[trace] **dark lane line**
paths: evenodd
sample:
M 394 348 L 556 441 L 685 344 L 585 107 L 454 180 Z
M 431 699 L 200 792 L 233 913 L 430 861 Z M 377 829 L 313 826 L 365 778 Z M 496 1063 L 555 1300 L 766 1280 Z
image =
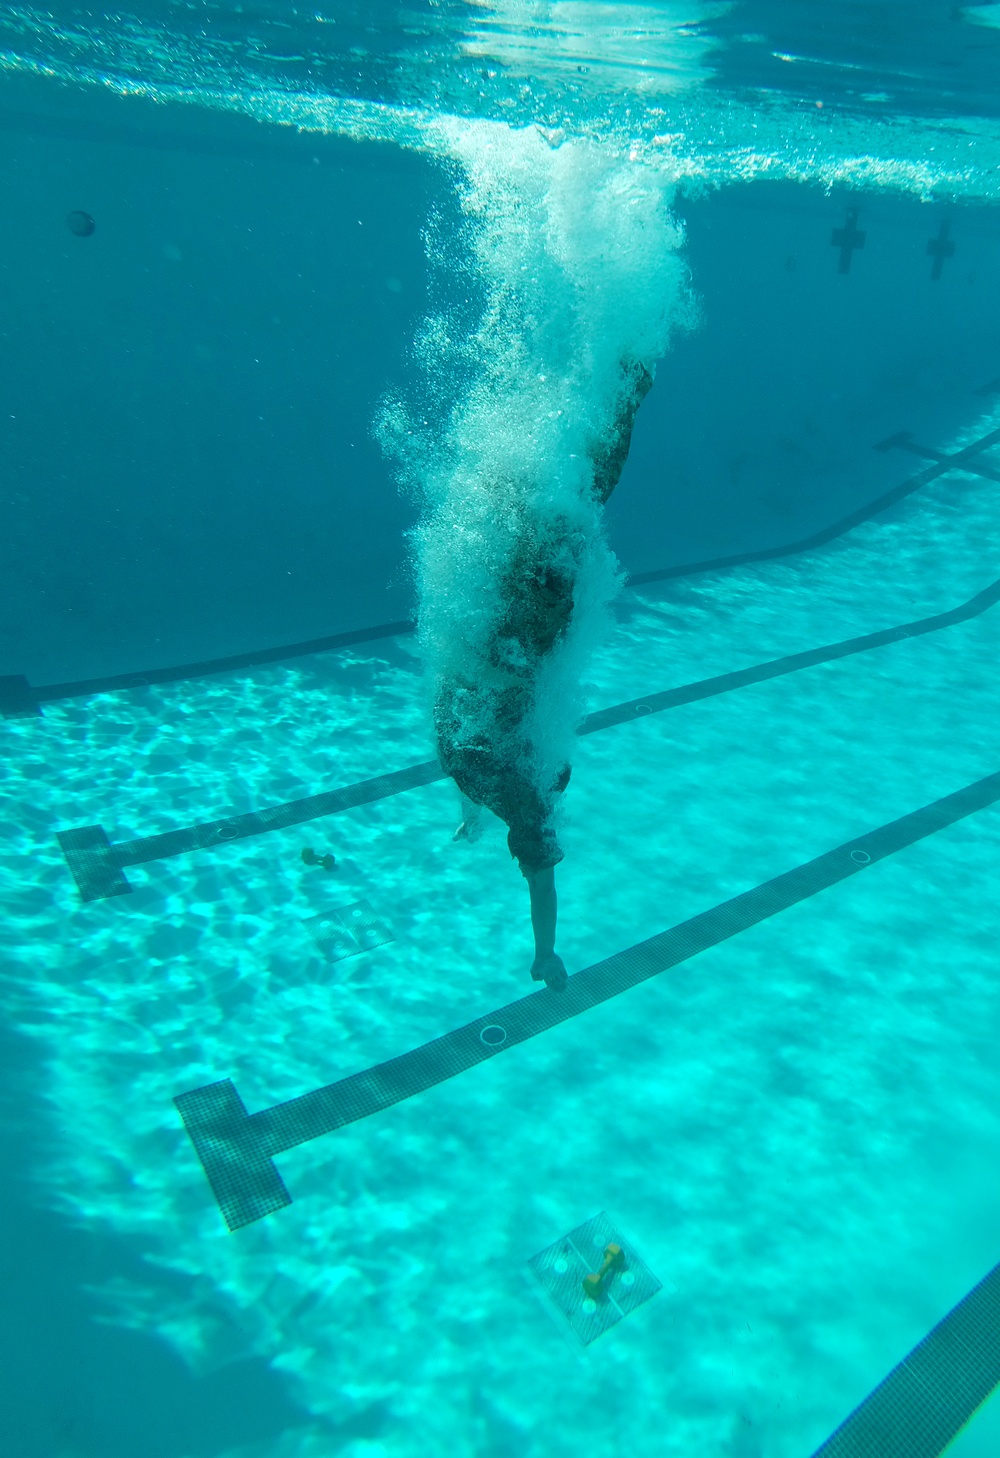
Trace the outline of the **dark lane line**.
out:
M 863 1401 L 815 1452 L 812 1458 L 938 1458 L 1000 1381 L 1000 1264 L 992 1269 L 918 1344 Z
M 393 622 L 286 645 L 168 668 L 123 674 L 104 678 L 52 685 L 34 690 L 40 702 L 49 702 L 66 698 L 87 696 L 110 691 L 180 681 L 243 668 L 264 665 L 314 653 L 336 649 L 385 637 L 413 633 L 415 625 L 411 620 Z
M 1000 579 L 956 608 L 899 626 L 801 652 L 617 705 L 587 716 L 578 733 L 583 735 L 653 713 L 795 672 L 825 662 L 829 662 L 882 646 L 938 631 L 979 615 L 1000 601 Z
M 603 1003 L 999 800 L 1000 773 L 995 773 L 867 833 L 571 976 L 565 992 L 536 991 L 404 1054 L 300 1096 L 249 1115 L 232 1081 L 227 1078 L 176 1096 L 175 1102 L 230 1230 L 238 1229 L 292 1202 L 272 1157 L 410 1098 Z
M 412 633 L 415 625 L 409 619 L 384 624 L 262 650 L 159 669 L 145 670 L 78 681 L 33 687 L 23 675 L 0 676 L 0 718 L 33 717 L 40 713 L 42 704 L 103 693 L 185 681 L 240 669 L 270 664 L 309 654 L 334 650 L 387 637 Z
M 130 893 L 131 887 L 123 873 L 124 868 L 305 823 L 316 818 L 377 801 L 448 777 L 436 761 L 428 761 L 388 774 L 265 809 L 112 844 L 101 824 L 58 832 L 58 839 L 84 902 Z M 578 732 L 585 735 L 673 708 L 872 649 L 944 629 L 981 614 L 1000 600 L 1000 579 L 958 607 L 913 622 L 781 658 L 633 700 L 587 715 Z
M 967 463 L 980 453 L 1000 442 L 1000 428 L 950 456 L 934 452 L 934 464 L 873 501 L 819 532 L 789 545 L 712 559 L 693 564 L 631 575 L 628 580 L 630 586 L 680 577 L 793 555 L 824 545 L 902 500 L 907 496 L 951 470 L 974 470 Z M 875 449 L 901 448 L 915 451 L 916 447 L 909 445 L 908 433 L 902 432 L 876 445 Z M 994 473 L 975 468 L 974 472 L 995 479 Z M 925 454 L 922 449 L 915 453 Z
M 411 634 L 416 626 L 411 620 L 402 620 L 282 646 L 170 667 L 35 687 L 22 675 L 0 675 L 0 718 L 36 717 L 45 703 L 121 690 L 177 682 L 272 663 L 387 637 Z M 876 500 L 809 538 L 785 546 L 631 575 L 626 584 L 630 587 L 795 554 L 829 542 L 949 471 L 959 469 L 1000 481 L 1000 470 L 969 464 L 977 454 L 1000 442 L 1000 428 L 950 457 L 914 442 L 906 431 L 877 444 L 876 449 L 899 448 L 932 460 L 932 465 Z

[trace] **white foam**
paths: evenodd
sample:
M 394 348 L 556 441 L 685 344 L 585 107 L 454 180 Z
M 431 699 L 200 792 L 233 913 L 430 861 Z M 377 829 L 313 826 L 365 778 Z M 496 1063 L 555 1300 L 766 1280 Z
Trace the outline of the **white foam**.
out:
M 452 350 L 444 320 L 429 322 L 422 356 L 432 376 L 449 369 L 456 357 L 477 362 L 469 384 L 452 409 L 436 454 L 417 427 L 401 432 L 398 403 L 387 412 L 385 436 L 405 452 L 407 439 L 417 442 L 409 473 L 421 479 L 428 511 L 416 538 L 422 641 L 433 685 L 450 677 L 483 684 L 505 611 L 510 562 L 527 539 L 545 543 L 546 560 L 575 580 L 573 620 L 569 634 L 545 663 L 531 734 L 541 780 L 549 784 L 568 757 L 580 709 L 578 685 L 590 651 L 603 633 L 617 577 L 592 494 L 594 448 L 609 434 L 636 363 L 651 371 L 668 346 L 672 329 L 691 320 L 692 310 L 685 269 L 678 256 L 684 234 L 668 212 L 673 183 L 661 173 L 615 148 L 584 138 L 552 146 L 535 127 L 517 130 L 493 122 L 438 122 L 437 146 L 461 166 L 460 195 L 467 221 L 464 240 L 481 283 L 485 305 L 470 339 L 459 339 Z
M 518 128 L 537 124 L 550 136 L 588 137 L 635 153 L 691 186 L 768 178 L 984 200 L 1000 197 L 1000 126 L 995 118 L 873 115 L 808 104 L 792 92 L 759 94 L 750 100 L 701 85 L 709 76 L 714 42 L 701 27 L 726 7 L 714 4 L 679 7 L 669 0 L 627 7 L 518 0 L 477 1 L 468 24 L 457 25 L 453 15 L 425 16 L 421 47 L 405 43 L 393 57 L 394 92 L 382 95 L 373 75 L 368 97 L 309 88 L 258 40 L 253 51 L 182 29 L 182 15 L 153 21 L 76 17 L 71 31 L 51 14 L 28 6 L 7 6 L 0 23 L 0 70 L 162 102 L 242 114 L 275 125 L 362 141 L 382 141 L 421 152 L 450 154 L 449 129 L 486 120 Z M 964 19 L 993 26 L 1000 6 L 964 7 Z M 321 16 L 299 17 L 300 26 L 315 20 L 326 46 L 334 32 Z M 322 41 L 303 34 L 303 50 Z M 379 38 L 391 49 L 395 37 L 388 31 Z

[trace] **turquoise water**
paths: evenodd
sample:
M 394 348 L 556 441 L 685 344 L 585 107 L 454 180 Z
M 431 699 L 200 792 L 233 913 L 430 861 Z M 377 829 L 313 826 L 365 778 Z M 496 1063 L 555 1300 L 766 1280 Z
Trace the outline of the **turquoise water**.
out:
M 474 846 L 452 843 L 456 796 L 444 782 L 304 827 L 131 870 L 132 897 L 80 906 L 51 829 L 101 821 L 113 841 L 268 804 L 424 760 L 430 754 L 412 640 L 402 639 L 254 671 L 49 706 L 43 719 L 9 723 L 4 881 L 13 930 L 5 1010 L 45 1068 L 45 1134 L 34 1151 L 49 1201 L 75 1225 L 127 1234 L 149 1267 L 94 1291 L 106 1319 L 162 1334 L 198 1375 L 253 1353 L 273 1362 L 312 1417 L 265 1451 L 321 1455 L 359 1412 L 381 1415 L 347 1452 L 806 1453 L 993 1260 L 996 1193 L 990 1173 L 1000 1135 L 994 1092 L 996 906 L 988 891 L 1000 836 L 997 810 L 985 810 L 489 1065 L 281 1158 L 294 1206 L 232 1237 L 225 1230 L 170 1102 L 175 1092 L 230 1075 L 253 1110 L 390 1057 L 511 999 L 531 957 L 522 893 L 497 829 Z M 597 733 L 579 742 L 565 814 L 561 949 L 574 971 L 994 770 L 998 708 L 991 613 L 965 624 Z M 1000 498 L 992 482 L 954 475 L 814 554 L 625 594 L 626 617 L 595 662 L 591 707 L 942 611 L 993 580 Z M 663 1293 L 588 1351 L 572 1351 L 522 1278 L 535 1249 L 607 1206 L 664 1283 Z M 313 950 L 304 919 L 366 897 L 396 938 L 367 956 L 325 965 Z M 336 873 L 304 871 L 302 843 L 335 850 Z M 991 1451 L 986 1418 L 964 1440 L 969 1454 Z
M 1000 446 L 810 550 L 628 586 L 628 569 L 788 546 L 1000 427 L 992 354 L 1000 6 L 868 8 L 862 17 L 817 4 L 335 3 L 317 10 L 143 4 L 118 17 L 10 5 L 0 17 L 0 122 L 14 197 L 0 225 L 0 263 L 15 282 L 2 314 L 6 515 L 1 672 L 38 682 L 156 669 L 415 615 L 418 630 L 179 681 L 65 697 L 3 722 L 0 879 L 6 932 L 2 969 L 5 1313 L 0 1334 L 11 1458 L 620 1458 L 805 1458 L 997 1260 L 997 807 L 980 810 L 642 984 L 433 1088 L 277 1157 L 293 1204 L 230 1233 L 172 1100 L 229 1077 L 252 1113 L 392 1059 L 530 993 L 533 946 L 525 888 L 493 816 L 476 842 L 453 838 L 463 811 L 445 779 L 309 822 L 128 868 L 130 894 L 83 902 L 56 833 L 100 824 L 114 843 L 252 812 L 433 760 L 432 685 L 489 670 L 524 522 L 574 563 L 573 624 L 539 671 L 531 771 L 540 785 L 570 756 L 573 780 L 558 810 L 559 951 L 572 975 L 998 770 L 997 606 L 959 623 L 575 737 L 582 714 L 948 611 L 997 581 Z M 656 1296 L 585 1348 L 529 1279 L 528 1259 L 602 1210 L 663 1284 Z M 609 436 L 637 366 L 656 376 L 606 529 L 590 495 L 593 451 Z M 365 900 L 392 938 L 360 956 L 323 960 L 311 925 Z M 742 266 L 729 238 L 743 207 L 768 213 L 774 258 L 757 251 L 723 309 L 706 278 Z M 768 374 L 782 353 L 758 321 L 792 275 L 774 330 L 814 308 L 799 371 Z M 713 393 L 699 338 L 725 359 L 743 331 L 761 335 L 745 385 Z M 857 203 L 870 241 L 842 278 L 827 235 Z M 954 1443 L 963 1458 L 996 1454 L 1000 1417 L 991 1402 Z M 671 413 L 671 360 L 708 382 L 700 402 Z M 870 452 L 876 433 L 907 427 L 927 456 Z M 959 245 L 933 280 L 926 245 L 945 223 Z M 690 470 L 672 481 L 656 452 L 673 435 Z M 92 203 L 94 229 L 67 232 L 63 215 Z M 333 871 L 303 864 L 303 848 L 337 857 Z

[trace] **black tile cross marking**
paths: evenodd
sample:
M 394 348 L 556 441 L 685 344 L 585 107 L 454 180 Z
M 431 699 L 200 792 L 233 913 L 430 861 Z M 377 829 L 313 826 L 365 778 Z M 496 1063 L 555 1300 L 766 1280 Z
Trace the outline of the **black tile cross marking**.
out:
M 229 1229 L 234 1231 L 291 1203 L 291 1198 L 273 1161 L 275 1156 L 418 1094 L 623 993 L 1000 799 L 1000 773 L 996 773 L 851 841 L 653 937 L 570 976 L 566 992 L 536 991 L 404 1054 L 291 1100 L 248 1114 L 232 1080 L 226 1079 L 177 1095 L 175 1101 Z
M 327 791 L 280 805 L 112 845 L 100 824 L 58 832 L 59 841 L 84 903 L 130 893 L 131 888 L 124 874 L 125 868 L 192 851 L 212 849 L 228 842 L 306 823 L 316 818 L 366 804 L 447 778 L 437 761 L 428 761 L 336 790 Z M 579 728 L 581 736 L 828 662 L 947 628 L 977 616 L 1000 601 L 1000 579 L 958 607 L 927 618 L 795 654 L 650 695 L 591 713 Z
M 864 248 L 866 236 L 864 232 L 859 231 L 856 226 L 860 209 L 852 208 L 847 211 L 844 227 L 832 230 L 831 243 L 840 250 L 838 262 L 838 273 L 845 274 L 850 271 L 853 251 Z
M 184 681 L 277 662 L 391 636 L 411 635 L 415 625 L 410 621 L 400 621 L 239 655 L 176 666 L 34 687 L 24 675 L 0 675 L 0 719 L 37 717 L 46 703 L 116 691 Z M 955 468 L 999 480 L 998 473 L 966 464 L 975 456 L 1000 441 L 999 429 L 951 456 L 908 445 L 904 448 L 934 461 L 934 465 L 810 537 L 779 546 L 629 575 L 628 586 L 696 575 L 709 571 L 781 558 L 823 546 Z M 874 446 L 880 451 L 911 440 L 910 432 L 902 432 Z M 1000 379 L 975 392 L 984 395 L 1000 387 Z
M 936 281 L 941 278 L 944 259 L 955 255 L 955 242 L 948 239 L 949 225 L 946 221 L 940 224 L 938 238 L 927 241 L 927 254 L 933 257 L 931 279 Z
M 1000 468 L 983 464 L 961 452 L 951 455 L 922 445 L 914 440 L 911 432 L 901 431 L 877 443 L 874 449 L 884 452 L 895 448 L 939 464 L 946 470 L 958 470 L 1000 483 Z
M 1000 1264 L 988 1273 L 918 1344 L 863 1401 L 814 1454 L 812 1458 L 938 1458 L 1000 1381 Z

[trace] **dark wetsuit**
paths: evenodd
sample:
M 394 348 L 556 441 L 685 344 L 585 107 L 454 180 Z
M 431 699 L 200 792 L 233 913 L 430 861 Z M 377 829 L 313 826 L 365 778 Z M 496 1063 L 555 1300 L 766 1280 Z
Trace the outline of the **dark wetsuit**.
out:
M 533 779 L 530 761 L 531 749 L 523 725 L 533 706 L 535 677 L 541 661 L 567 631 L 573 608 L 573 579 L 541 563 L 524 563 L 523 570 L 513 569 L 504 594 L 507 608 L 494 641 L 494 649 L 484 680 L 473 684 L 450 680 L 441 686 L 435 705 L 435 727 L 442 766 L 472 802 L 486 806 L 509 826 L 508 847 L 526 873 L 555 865 L 563 856 L 549 823 L 554 795 L 564 789 L 570 776 L 568 765 L 546 796 L 541 793 Z
M 563 857 L 550 822 L 556 794 L 563 792 L 570 778 L 570 767 L 566 765 L 546 792 L 534 780 L 525 725 L 533 707 L 537 674 L 541 663 L 566 634 L 574 611 L 575 565 L 566 560 L 570 553 L 553 554 L 530 530 L 523 534 L 501 592 L 506 607 L 497 625 L 482 677 L 474 683 L 451 679 L 441 684 L 433 712 L 441 764 L 469 800 L 488 808 L 508 825 L 508 847 L 525 874 L 555 866 Z M 611 432 L 591 449 L 594 497 L 602 506 L 611 495 L 627 459 L 635 413 L 653 381 L 643 368 L 629 370 L 629 387 Z

